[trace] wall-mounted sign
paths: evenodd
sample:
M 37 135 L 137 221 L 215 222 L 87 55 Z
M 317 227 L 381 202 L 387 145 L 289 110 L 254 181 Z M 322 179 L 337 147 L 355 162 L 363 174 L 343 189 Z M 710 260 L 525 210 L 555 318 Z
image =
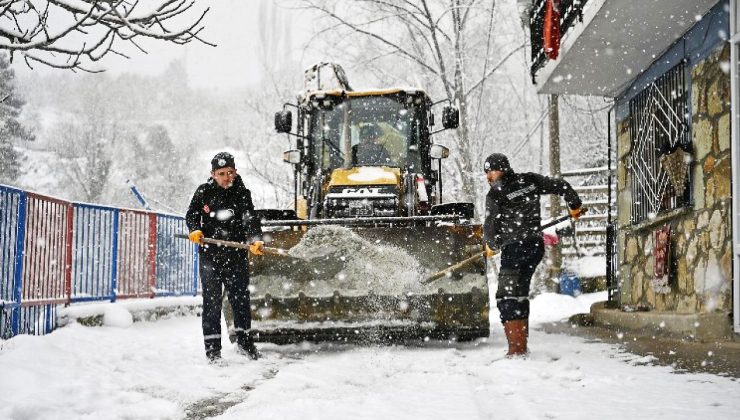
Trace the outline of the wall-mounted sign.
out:
M 671 231 L 670 226 L 666 225 L 656 231 L 654 239 L 654 276 L 651 284 L 653 289 L 657 293 L 670 293 L 670 288 L 669 284 L 670 278 L 670 235 Z

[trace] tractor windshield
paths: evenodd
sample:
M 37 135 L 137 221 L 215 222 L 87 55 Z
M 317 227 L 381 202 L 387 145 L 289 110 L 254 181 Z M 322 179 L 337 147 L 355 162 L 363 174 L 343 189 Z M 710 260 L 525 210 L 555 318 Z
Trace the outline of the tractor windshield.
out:
M 357 166 L 386 166 L 421 170 L 420 141 L 424 115 L 422 105 L 401 103 L 397 96 L 367 96 L 363 97 L 338 98 L 314 108 L 311 114 L 310 143 L 313 161 L 325 169 L 346 168 Z

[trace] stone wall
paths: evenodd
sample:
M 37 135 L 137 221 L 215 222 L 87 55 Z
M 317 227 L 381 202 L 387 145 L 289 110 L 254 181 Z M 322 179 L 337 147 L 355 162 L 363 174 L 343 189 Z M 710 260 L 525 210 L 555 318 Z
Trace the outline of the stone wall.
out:
M 632 186 L 628 166 L 631 149 L 628 118 L 617 123 L 617 197 L 619 209 L 618 225 L 619 273 L 621 305 L 629 307 L 683 313 L 729 312 L 732 307 L 731 159 L 730 150 L 730 77 L 729 73 L 730 51 L 726 44 L 691 69 L 691 98 L 693 158 L 692 170 L 692 206 L 659 215 L 654 219 L 635 225 L 630 224 Z M 656 291 L 652 283 L 655 260 L 653 256 L 655 230 L 667 224 L 671 226 L 671 277 L 668 290 Z

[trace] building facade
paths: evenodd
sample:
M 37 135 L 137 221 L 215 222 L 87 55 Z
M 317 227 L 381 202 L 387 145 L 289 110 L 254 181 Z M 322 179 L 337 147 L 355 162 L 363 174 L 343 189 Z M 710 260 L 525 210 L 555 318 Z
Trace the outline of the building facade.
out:
M 556 59 L 533 61 L 532 75 L 539 93 L 604 96 L 613 100 L 610 138 L 616 149 L 611 158 L 616 178 L 615 258 L 611 268 L 617 292 L 610 296 L 613 304 L 604 319 L 614 323 L 629 323 L 636 326 L 661 328 L 667 322 L 674 322 L 679 333 L 709 338 L 740 333 L 738 286 L 739 258 L 738 202 L 740 195 L 738 136 L 738 51 L 740 40 L 736 32 L 738 13 L 736 1 L 627 1 L 589 0 L 577 2 L 561 1 L 560 51 Z M 530 22 L 533 38 L 544 24 L 537 15 L 548 1 L 534 1 Z

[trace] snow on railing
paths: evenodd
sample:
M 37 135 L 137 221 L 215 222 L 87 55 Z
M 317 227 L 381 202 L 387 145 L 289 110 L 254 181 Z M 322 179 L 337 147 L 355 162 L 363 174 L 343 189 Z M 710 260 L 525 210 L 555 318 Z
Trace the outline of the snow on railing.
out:
M 169 296 L 174 295 L 196 295 L 200 290 L 197 272 L 197 254 L 195 246 L 186 241 L 176 241 L 173 235 L 186 230 L 183 217 L 142 211 L 71 202 L 6 186 L 0 184 L 0 338 L 8 338 L 18 334 L 46 334 L 56 327 L 57 306 L 96 300 L 114 301 L 121 298 Z

